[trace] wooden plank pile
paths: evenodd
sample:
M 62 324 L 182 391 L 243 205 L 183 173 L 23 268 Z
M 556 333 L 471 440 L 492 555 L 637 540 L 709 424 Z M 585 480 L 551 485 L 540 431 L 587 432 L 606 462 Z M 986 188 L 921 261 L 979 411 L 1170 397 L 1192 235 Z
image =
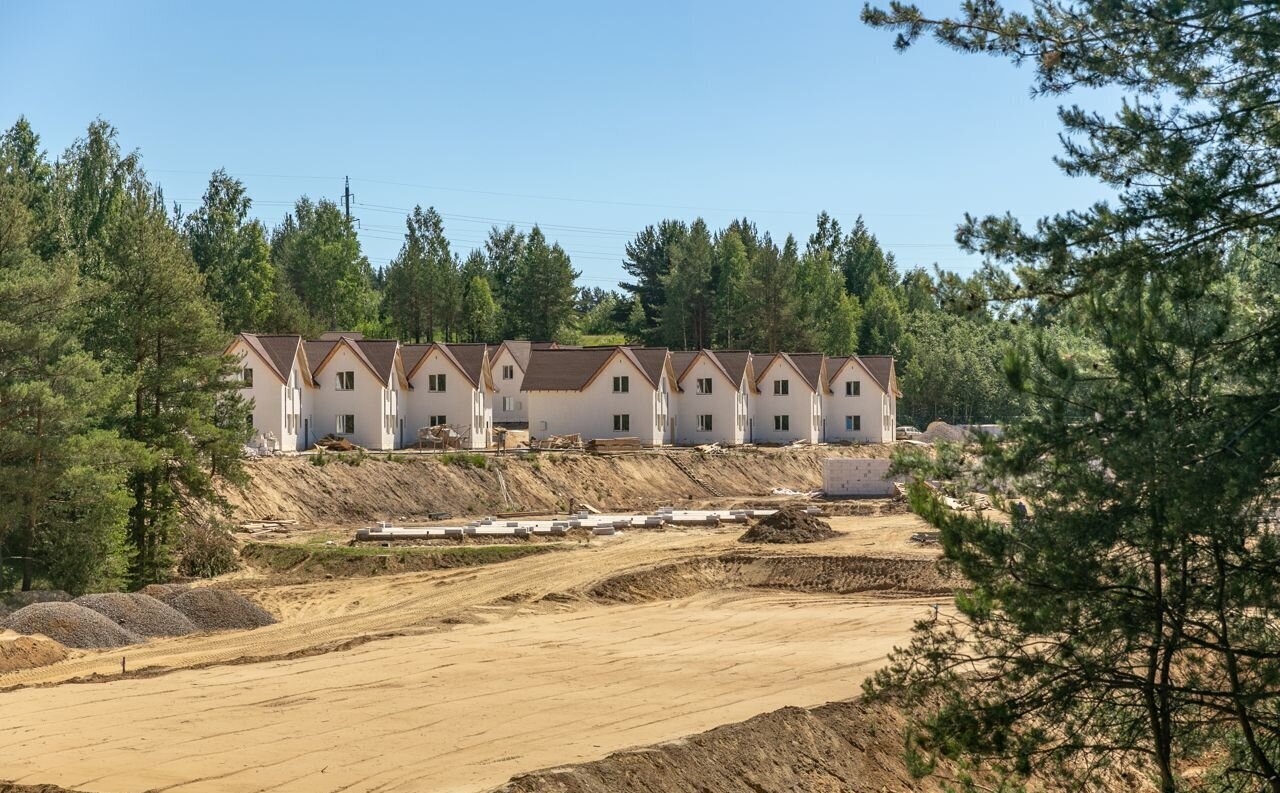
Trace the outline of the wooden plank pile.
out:
M 544 438 L 529 441 L 530 449 L 539 450 L 558 450 L 583 449 L 583 444 L 580 434 L 575 433 L 566 435 L 550 435 Z
M 297 520 L 266 518 L 265 519 L 244 521 L 240 523 L 237 530 L 242 533 L 246 533 L 252 536 L 264 534 L 288 534 L 297 524 Z
M 639 437 L 621 437 L 619 438 L 603 438 L 593 439 L 589 445 L 589 449 L 594 452 L 634 451 L 643 448 Z

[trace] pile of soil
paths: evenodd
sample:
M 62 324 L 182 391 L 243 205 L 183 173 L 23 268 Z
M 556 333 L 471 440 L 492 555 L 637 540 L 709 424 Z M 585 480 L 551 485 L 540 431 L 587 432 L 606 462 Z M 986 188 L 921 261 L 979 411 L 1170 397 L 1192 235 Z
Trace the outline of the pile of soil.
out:
M 185 616 L 198 630 L 238 630 L 251 629 L 273 624 L 277 621 L 271 614 L 241 595 L 227 590 L 207 588 L 195 588 L 177 595 L 169 601 L 169 605 Z
M 916 439 L 927 443 L 935 443 L 941 441 L 959 443 L 966 441 L 969 434 L 959 428 L 942 421 L 934 421 L 929 424 L 926 430 Z
M 739 538 L 739 542 L 781 544 L 810 543 L 832 538 L 839 535 L 827 522 L 813 515 L 808 514 L 802 507 L 788 505 L 781 508 L 775 513 L 760 520 Z
M 186 616 L 157 599 L 148 595 L 139 593 L 106 593 L 84 595 L 73 601 L 102 614 L 126 629 L 144 637 L 182 636 L 196 632 L 196 627 Z
M 64 660 L 68 653 L 67 648 L 56 642 L 44 639 L 9 634 L 0 637 L 0 674 L 45 666 Z
M 68 647 L 85 649 L 119 647 L 143 642 L 141 637 L 125 629 L 98 612 L 75 603 L 61 602 L 45 602 L 32 604 L 16 611 L 4 621 L 4 626 L 23 635 L 41 634 Z
M 360 448 L 349 440 L 345 438 L 341 438 L 330 434 L 316 441 L 315 446 L 321 449 L 338 452 L 347 452 L 354 451 Z

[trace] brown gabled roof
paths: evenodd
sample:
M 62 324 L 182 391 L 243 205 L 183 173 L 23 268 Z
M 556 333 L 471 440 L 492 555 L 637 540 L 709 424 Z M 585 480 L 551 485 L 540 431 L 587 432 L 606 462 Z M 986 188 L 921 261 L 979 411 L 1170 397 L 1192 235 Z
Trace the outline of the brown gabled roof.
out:
M 682 379 L 688 368 L 698 356 L 699 351 L 671 351 L 671 363 L 678 379 Z
M 897 388 L 894 356 L 880 355 L 865 356 L 859 355 L 858 359 L 886 393 L 892 393 L 896 396 L 902 396 Z
M 667 348 L 653 348 L 619 347 L 625 354 L 629 353 L 638 364 L 655 388 L 660 383 L 663 372 L 669 361 L 669 352 Z M 677 383 L 672 383 L 672 387 L 678 387 Z
M 750 351 L 740 350 L 732 350 L 730 351 L 717 351 L 713 353 L 735 386 L 740 386 L 747 372 L 748 364 L 751 360 L 752 355 Z
M 757 385 L 764 377 L 772 365 L 779 360 L 785 361 L 804 380 L 811 390 L 820 391 L 821 383 L 822 364 L 824 356 L 820 353 L 799 353 L 789 354 L 782 351 L 770 356 L 770 362 L 756 375 Z
M 506 348 L 515 362 L 522 372 L 527 371 L 529 363 L 530 354 L 532 347 L 532 343 L 525 340 L 505 340 L 501 346 Z M 493 356 L 496 358 L 498 353 Z
M 386 340 L 352 339 L 352 346 L 363 356 L 370 367 L 384 383 L 390 382 L 395 366 L 399 342 L 395 340 Z
M 521 388 L 525 391 L 578 391 L 587 385 L 595 374 L 612 358 L 616 351 L 610 348 L 578 349 L 535 349 L 531 350 L 529 362 Z
M 484 363 L 488 345 L 481 343 L 464 343 L 462 344 L 454 344 L 440 345 L 443 350 L 450 353 L 459 367 L 475 387 L 479 388 L 482 381 Z
M 311 374 L 314 382 L 320 367 L 330 353 L 337 344 L 336 340 L 308 340 L 303 343 L 306 356 L 312 368 Z
M 404 367 L 409 377 L 412 377 L 421 362 L 433 346 L 432 344 L 404 344 L 401 348 L 401 354 Z
M 299 347 L 302 343 L 301 337 L 296 335 L 263 335 L 248 333 L 241 333 L 237 336 L 265 362 L 276 377 L 283 383 L 288 383 L 288 375 L 299 352 Z

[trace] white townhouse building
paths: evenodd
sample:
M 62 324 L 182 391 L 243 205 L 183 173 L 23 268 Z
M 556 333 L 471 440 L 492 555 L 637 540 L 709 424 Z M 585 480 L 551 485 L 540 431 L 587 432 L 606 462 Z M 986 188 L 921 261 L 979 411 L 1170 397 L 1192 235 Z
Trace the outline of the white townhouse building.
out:
M 240 333 L 224 352 L 238 358 L 241 396 L 252 401 L 251 425 L 255 431 L 254 442 L 279 451 L 297 451 L 307 448 L 306 432 L 310 418 L 310 405 L 315 389 L 301 337 L 296 335 L 264 335 Z
M 401 446 L 415 445 L 419 429 L 448 424 L 461 436 L 463 448 L 484 449 L 492 443 L 493 417 L 492 403 L 495 390 L 487 344 L 453 344 L 435 343 L 424 345 L 403 345 L 402 352 L 404 366 L 412 388 L 406 397 L 409 432 L 402 440 Z
M 584 441 L 607 438 L 637 437 L 643 445 L 658 446 L 670 443 L 674 433 L 672 392 L 678 388 L 669 353 L 665 348 L 618 347 L 532 349 L 523 383 L 529 418 L 529 431 L 532 438 L 544 438 L 550 435 L 580 434 Z
M 827 362 L 828 372 L 828 386 L 823 397 L 825 441 L 844 441 L 866 443 L 882 443 L 895 441 L 896 429 L 896 399 L 902 394 L 898 391 L 894 360 L 891 356 L 850 356 L 845 358 L 829 358 Z
M 403 365 L 398 340 L 365 340 L 356 334 L 326 334 L 328 338 L 304 342 L 305 353 L 312 366 L 312 378 L 317 386 L 307 442 L 308 447 L 328 433 L 345 438 L 369 450 L 391 450 L 405 446 L 409 429 L 403 413 L 404 395 L 411 390 Z
M 525 340 L 506 340 L 490 354 L 494 386 L 492 411 L 494 424 L 514 429 L 525 429 L 528 425 L 528 410 L 523 388 L 524 375 L 528 368 L 530 354 L 533 349 L 555 349 L 558 345 L 554 342 L 532 342 Z
M 822 391 L 825 387 L 825 356 L 819 353 L 791 354 L 780 352 L 770 356 L 754 356 L 757 394 L 754 400 L 754 427 L 752 441 L 760 443 L 788 443 L 800 440 L 811 443 L 820 442 L 822 435 Z
M 704 351 L 672 352 L 671 359 L 678 387 L 675 393 L 676 408 L 673 414 L 675 428 L 674 443 L 681 445 L 698 445 L 717 442 L 726 445 L 739 445 L 750 441 L 753 426 L 752 401 L 756 392 L 751 353 L 747 351 Z

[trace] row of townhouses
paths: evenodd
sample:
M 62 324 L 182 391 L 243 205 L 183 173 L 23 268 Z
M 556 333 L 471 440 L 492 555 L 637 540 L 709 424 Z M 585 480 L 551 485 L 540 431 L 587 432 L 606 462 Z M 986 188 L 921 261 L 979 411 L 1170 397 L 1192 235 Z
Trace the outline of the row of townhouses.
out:
M 495 428 L 527 429 L 532 438 L 578 433 L 583 440 L 633 436 L 646 446 L 810 442 L 887 442 L 894 439 L 898 385 L 892 356 L 830 357 L 815 353 L 756 354 L 746 351 L 684 351 L 630 346 L 576 347 L 525 341 L 507 341 L 500 344 L 407 344 L 346 333 L 326 334 L 316 341 L 294 336 L 240 333 L 226 351 L 239 358 L 243 397 L 253 400 L 252 423 L 259 441 L 283 451 L 303 450 L 330 434 L 375 451 L 417 446 L 422 428 L 448 426 L 468 449 L 491 447 Z

